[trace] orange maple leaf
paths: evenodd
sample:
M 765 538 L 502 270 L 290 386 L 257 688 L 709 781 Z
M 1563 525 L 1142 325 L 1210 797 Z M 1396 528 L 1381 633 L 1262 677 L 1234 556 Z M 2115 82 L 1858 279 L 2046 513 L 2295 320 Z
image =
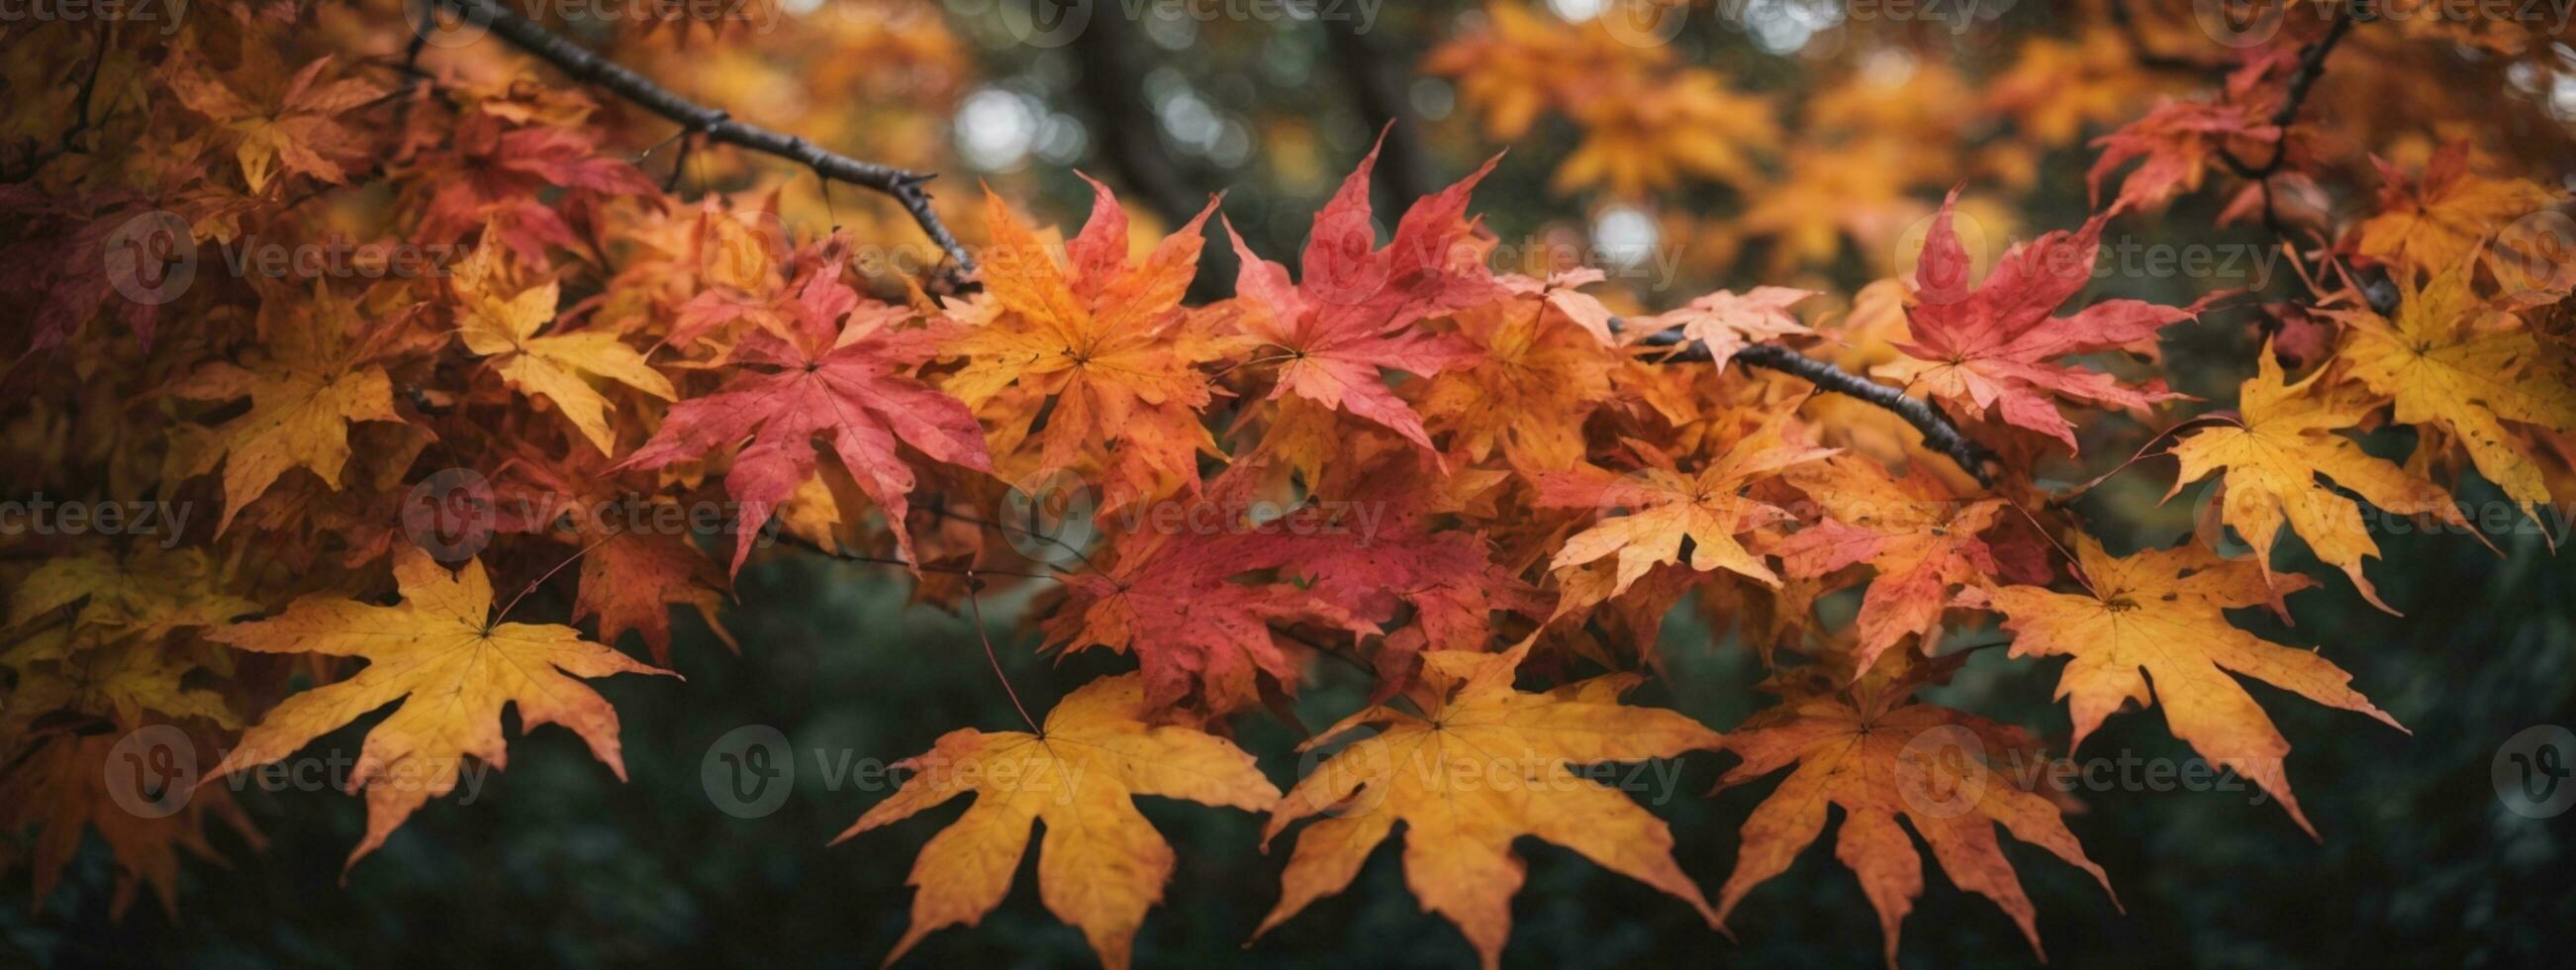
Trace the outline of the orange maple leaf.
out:
M 1722 741 L 1723 748 L 1744 758 L 1719 781 L 1720 790 L 1748 782 L 1793 764 L 1797 767 L 1745 821 L 1736 867 L 1720 890 L 1717 914 L 1722 921 L 1753 887 L 1781 873 L 1821 834 L 1831 807 L 1843 810 L 1835 857 L 1856 874 L 1881 921 L 1887 964 L 1895 967 L 1901 923 L 1924 888 L 1919 855 L 1897 818 L 1906 818 L 1955 885 L 1989 897 L 2011 917 L 2042 958 L 2033 905 L 1995 835 L 1995 825 L 2089 873 L 2110 893 L 2107 878 L 2065 826 L 2058 806 L 2003 769 L 2040 759 L 2039 747 L 2016 728 L 1910 698 L 1925 668 L 1897 654 L 1847 687 L 1840 675 L 1805 676 L 1806 667 L 1785 673 L 1769 686 L 1785 699 L 1749 719 Z
M 383 97 L 388 89 L 369 81 L 350 79 L 322 82 L 334 58 L 320 57 L 284 79 L 276 48 L 264 43 L 246 42 L 240 45 L 244 63 L 222 78 L 211 74 L 206 63 L 192 58 L 181 61 L 167 76 L 172 92 L 185 107 L 215 123 L 202 137 L 229 144 L 250 193 L 263 193 L 279 168 L 335 184 L 347 180 L 343 163 L 363 153 L 364 140 L 337 116 Z
M 1961 501 L 1921 466 L 1911 466 L 1904 478 L 1893 477 L 1874 459 L 1838 454 L 1821 461 L 1788 468 L 1783 477 L 1820 505 L 1828 517 L 1764 548 L 1782 559 L 1783 571 L 1793 578 L 1817 578 L 1864 561 L 1875 571 L 1855 621 L 1858 638 L 1854 669 L 1868 671 L 1881 653 L 1907 635 L 1929 637 L 1954 591 L 2000 569 L 1994 553 L 1978 534 L 1993 526 L 2006 504 L 2000 499 Z
M 1646 467 L 1621 478 L 1594 467 L 1542 477 L 1536 502 L 1540 507 L 1627 510 L 1629 514 L 1606 518 L 1566 540 L 1548 565 L 1551 570 L 1564 571 L 1616 554 L 1617 570 L 1613 594 L 1622 593 L 1654 566 L 1679 564 L 1686 541 L 1691 547 L 1689 566 L 1703 573 L 1722 568 L 1777 587 L 1779 576 L 1737 540 L 1736 535 L 1790 519 L 1789 512 L 1743 494 L 1744 486 L 1759 476 L 1835 453 L 1835 449 L 1815 448 L 1785 442 L 1776 423 L 1738 444 L 1697 474 L 1686 474 L 1660 455 Z
M 998 315 L 979 323 L 952 314 L 951 322 L 961 324 L 943 353 L 966 361 L 944 387 L 979 411 L 996 402 L 1010 410 L 994 439 L 1017 443 L 1051 400 L 1044 428 L 1034 433 L 1039 472 L 1071 468 L 1087 459 L 1106 474 L 1106 511 L 1198 481 L 1196 454 L 1216 447 L 1197 415 L 1211 400 L 1210 380 L 1196 368 L 1225 354 L 1231 343 L 1211 335 L 1202 316 L 1180 306 L 1204 243 L 1202 228 L 1215 203 L 1159 243 L 1141 264 L 1129 264 L 1126 213 L 1107 187 L 1095 183 L 1095 207 L 1079 236 L 1065 245 L 1068 267 L 988 189 L 984 208 L 992 240 L 982 278 Z M 1023 392 L 995 402 L 1005 387 Z

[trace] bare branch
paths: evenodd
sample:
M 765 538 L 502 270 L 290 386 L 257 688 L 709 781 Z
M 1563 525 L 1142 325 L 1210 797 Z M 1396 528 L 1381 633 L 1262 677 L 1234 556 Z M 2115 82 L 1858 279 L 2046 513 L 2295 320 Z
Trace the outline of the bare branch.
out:
M 932 210 L 929 193 L 921 186 L 936 176 L 868 162 L 829 151 L 802 138 L 734 120 L 726 111 L 697 104 L 624 67 L 603 58 L 492 0 L 437 0 L 463 18 L 579 81 L 596 85 L 680 125 L 712 142 L 731 145 L 801 163 L 821 177 L 869 188 L 895 199 L 955 264 L 952 282 L 974 274 L 974 259 Z
M 1747 365 L 1776 371 L 1805 379 L 1821 390 L 1852 397 L 1895 414 L 1922 434 L 1925 447 L 1944 455 L 1984 485 L 1993 485 L 1990 466 L 1997 458 L 1988 448 L 1968 438 L 1948 416 L 1931 403 L 1908 396 L 1902 389 L 1885 385 L 1778 345 L 1754 344 L 1737 351 L 1730 359 Z M 1706 346 L 1694 343 L 1661 360 L 1708 362 L 1713 358 Z M 1647 335 L 1640 343 L 1650 346 L 1676 346 L 1687 342 L 1680 330 Z
M 2249 180 L 2261 181 L 2278 172 L 2287 160 L 2288 127 L 2295 119 L 2317 80 L 2322 76 L 2328 58 L 2356 23 L 2352 4 L 2339 6 L 2325 36 L 2303 48 L 2298 62 L 2288 80 L 2283 104 L 2276 111 L 2270 120 L 2271 125 L 2282 130 L 2269 159 L 2261 167 L 2248 164 L 2223 145 L 2218 148 L 2217 157 L 2236 174 Z

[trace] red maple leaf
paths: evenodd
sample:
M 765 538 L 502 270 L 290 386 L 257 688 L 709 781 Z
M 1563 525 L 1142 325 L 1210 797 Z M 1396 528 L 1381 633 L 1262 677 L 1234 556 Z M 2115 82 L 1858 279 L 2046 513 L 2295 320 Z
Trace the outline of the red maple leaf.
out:
M 2132 386 L 2107 373 L 2054 363 L 2057 358 L 2117 350 L 2154 358 L 2156 334 L 2164 327 L 2192 318 L 2220 293 L 2180 309 L 2131 299 L 2104 300 L 2063 318 L 2051 314 L 2091 283 L 2102 226 L 2118 208 L 2093 216 L 2077 232 L 2052 231 L 2006 252 L 1981 284 L 1969 289 L 1970 257 L 1952 225 L 1957 191 L 1953 190 L 1930 229 L 1916 270 L 1921 302 L 1907 310 L 1912 341 L 1894 345 L 1915 360 L 1895 362 L 1875 370 L 1981 415 L 1995 408 L 2006 423 L 2051 435 L 2076 449 L 2072 426 L 2058 411 L 2051 397 L 2142 412 L 2157 402 L 2183 397 L 2166 389 L 2160 379 Z
M 1095 646 L 1137 654 L 1149 703 L 1177 704 L 1194 693 L 1211 716 L 1241 709 L 1257 701 L 1261 674 L 1286 687 L 1297 683 L 1297 665 L 1272 624 L 1310 623 L 1363 635 L 1378 633 L 1378 627 L 1314 592 L 1285 581 L 1237 582 L 1236 578 L 1286 567 L 1299 550 L 1283 529 L 1257 530 L 1244 523 L 1205 535 L 1130 533 L 1120 538 L 1128 546 L 1105 571 L 1067 577 L 1071 598 L 1043 625 L 1051 648 L 1069 650 Z
M 872 500 L 883 509 L 907 560 L 914 559 L 904 520 L 915 474 L 897 454 L 900 441 L 934 459 L 981 471 L 992 470 L 982 430 L 967 407 L 910 375 L 909 370 L 935 355 L 930 331 L 897 327 L 910 314 L 902 308 L 863 302 L 838 276 L 839 260 L 824 260 L 825 270 L 807 279 L 794 303 L 793 341 L 765 331 L 753 332 L 727 360 L 747 370 L 714 394 L 677 403 L 655 436 L 618 467 L 651 468 L 699 457 L 747 440 L 725 477 L 727 493 L 739 505 L 732 570 L 737 573 L 771 511 L 817 471 L 818 458 L 813 439 L 820 434 Z
M 1506 292 L 1465 240 L 1474 227 L 1464 216 L 1469 194 L 1495 163 L 1494 159 L 1450 187 L 1415 202 L 1402 217 L 1391 244 L 1377 249 L 1368 192 L 1378 148 L 1374 146 L 1314 220 L 1298 283 L 1291 284 L 1286 266 L 1257 257 L 1228 222 L 1227 233 L 1242 264 L 1237 283 L 1243 326 L 1255 337 L 1288 353 L 1270 398 L 1294 394 L 1384 425 L 1426 450 L 1433 449 L 1420 417 L 1385 384 L 1380 368 L 1427 376 L 1474 359 L 1477 349 L 1459 337 L 1420 330 L 1416 325 L 1430 316 L 1502 298 Z

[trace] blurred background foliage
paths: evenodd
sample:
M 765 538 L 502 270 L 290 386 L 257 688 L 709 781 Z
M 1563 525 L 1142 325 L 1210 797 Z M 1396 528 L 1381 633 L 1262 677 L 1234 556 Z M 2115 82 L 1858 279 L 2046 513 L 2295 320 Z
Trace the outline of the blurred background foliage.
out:
M 2130 63 L 2193 43 L 2185 3 L 2148 4 L 2122 36 L 2099 5 L 1981 0 L 1925 19 L 1853 18 L 1854 4 L 1769 0 L 1682 4 L 1683 21 L 1648 45 L 1602 25 L 1600 0 L 1256 5 L 1103 0 L 1072 38 L 1030 35 L 1027 0 L 781 0 L 744 29 L 652 32 L 575 17 L 562 30 L 696 97 L 859 156 L 942 174 L 941 210 L 972 242 L 978 178 L 1070 228 L 1088 202 L 1075 168 L 1113 184 L 1146 222 L 1172 226 L 1220 190 L 1225 217 L 1274 259 L 1298 250 L 1310 215 L 1390 119 L 1381 213 L 1509 148 L 1476 203 L 1524 273 L 1588 263 L 1613 271 L 1604 298 L 1625 309 L 1662 309 L 1719 286 L 1803 285 L 1842 295 L 1902 269 L 1940 193 L 1962 185 L 1985 252 L 2086 215 L 2084 140 L 2212 77 Z M 621 677 L 597 685 L 621 711 L 630 781 L 620 785 L 564 731 L 537 731 L 473 799 L 438 800 L 344 879 L 339 862 L 362 830 L 362 802 L 325 792 L 244 792 L 267 849 L 215 831 L 226 865 L 189 863 L 177 917 L 146 904 L 111 922 L 108 858 L 93 844 L 47 901 L 12 879 L 0 918 L 7 950 L 42 963 L 363 966 L 461 959 L 596 965 L 669 959 L 732 965 L 873 965 L 902 932 L 912 856 L 952 809 L 829 849 L 824 843 L 887 792 L 831 777 L 851 759 L 894 760 L 962 724 L 1005 729 L 1017 721 L 966 619 L 912 604 L 900 571 L 782 551 L 754 559 L 727 619 L 739 657 L 685 615 L 674 662 L 686 681 Z M 2086 790 L 2072 826 L 2121 894 L 2117 908 L 2079 873 L 2011 846 L 2060 965 L 2551 965 L 2576 914 L 2576 819 L 2524 820 L 2501 807 L 2489 776 L 2497 746 L 2528 725 L 2576 722 L 2576 570 L 2530 529 L 2495 537 L 2503 558 L 2458 535 L 2385 534 L 2373 578 L 2404 619 L 2374 612 L 2339 585 L 2299 597 L 2283 642 L 2337 645 L 2336 659 L 2412 736 L 2254 686 L 2297 750 L 2290 772 L 2325 840 L 2312 844 L 2275 808 L 2233 791 Z M 1516 966 L 1864 965 L 1877 959 L 1876 928 L 1855 881 L 1819 848 L 1747 900 L 1728 943 L 1673 900 L 1527 839 L 1531 871 L 1506 960 Z M 1419 910 L 1384 846 L 1352 888 L 1242 949 L 1278 889 L 1254 816 L 1144 800 L 1179 850 L 1180 868 L 1136 945 L 1141 965 L 1461 966 L 1472 954 L 1448 925 Z M 630 149 L 686 191 L 776 197 L 802 233 L 844 225 L 862 241 L 915 246 L 919 236 L 892 206 L 738 154 L 676 152 L 639 126 Z M 1685 606 L 1664 627 L 1662 675 L 1638 696 L 1728 729 L 1761 703 L 1755 653 Z M 2349 66 L 2324 81 L 2312 113 L 2355 171 L 2367 146 L 2415 166 L 2448 132 L 2374 130 L 2389 117 L 2462 118 L 2440 90 L 2388 90 Z M 933 934 L 910 966 L 1089 966 L 1081 936 L 1043 911 L 1027 872 L 980 929 Z M 1705 796 L 1726 759 L 1695 754 L 1669 786 L 1638 794 L 1677 830 L 1683 867 L 1711 888 L 1732 865 L 1736 827 L 1774 782 Z M 1930 874 L 1902 955 L 1909 966 L 2026 964 L 2032 956 L 2001 913 Z M 794 788 L 772 815 L 736 818 L 701 783 L 711 744 L 742 725 L 774 726 L 795 751 Z M 2566 73 L 2498 59 L 2449 69 L 2508 74 L 2522 102 L 2479 109 L 2489 151 L 2563 152 L 2576 92 Z M 1986 650 L 1933 698 L 2064 738 L 2053 664 L 2015 663 Z M 2098 532 L 2162 546 L 2190 531 L 2199 487 L 2162 503 L 2171 464 L 2152 458 L 2082 500 Z M 2167 332 L 2176 389 L 2225 403 L 2260 347 L 2251 312 L 2231 309 Z M 1035 709 L 1122 659 L 1040 657 L 1007 596 L 983 610 L 1006 672 Z M 2210 231 L 2227 199 L 2207 192 L 2117 224 L 2115 244 L 2270 245 L 2259 224 Z M 2301 293 L 2284 262 L 2266 279 L 2109 273 L 2093 292 L 2175 303 L 2230 285 Z M 2115 718 L 2082 755 L 2187 760 L 2155 717 Z M 1328 664 L 1295 706 L 1306 725 L 1329 723 L 1362 703 L 1364 680 Z M 1284 789 L 1299 769 L 1295 728 L 1249 717 L 1236 730 Z M 2141 446 L 2154 429 L 2115 419 L 2062 481 L 2089 480 Z M 354 47 L 385 46 L 382 0 L 324 12 Z M 430 53 L 453 70 L 505 72 L 510 56 L 490 43 Z M 1230 290 L 1232 254 L 1209 247 L 1201 296 Z M 318 741 L 316 750 L 354 751 L 370 717 Z

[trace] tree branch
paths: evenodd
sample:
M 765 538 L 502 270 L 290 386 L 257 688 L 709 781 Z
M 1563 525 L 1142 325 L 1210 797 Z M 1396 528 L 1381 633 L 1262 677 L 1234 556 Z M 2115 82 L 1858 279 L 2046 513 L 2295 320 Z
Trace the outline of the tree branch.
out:
M 2352 3 L 2339 5 L 2325 36 L 2303 48 L 2298 62 L 2288 80 L 2283 103 L 2270 119 L 2271 126 L 2280 129 L 2279 140 L 2274 143 L 2271 157 L 2261 166 L 2250 166 L 2223 144 L 2218 147 L 2217 156 L 2233 173 L 2249 180 L 2262 181 L 2277 173 L 2287 160 L 2288 128 L 2299 112 L 2317 80 L 2322 76 L 2329 56 L 2348 34 L 2355 23 Z
M 1797 376 L 1822 390 L 1851 397 L 1893 413 L 1920 432 L 1925 446 L 1949 458 L 1983 485 L 1992 486 L 1990 464 L 1997 458 L 1989 449 L 1967 437 L 1950 418 L 1931 403 L 1908 396 L 1902 389 L 1885 385 L 1775 344 L 1753 344 L 1734 353 L 1732 361 Z M 1714 359 L 1706 346 L 1693 342 L 1663 360 L 1685 362 L 1706 362 Z M 1688 341 L 1679 330 L 1648 335 L 1639 342 L 1647 346 L 1679 346 Z
M 975 273 L 975 261 L 931 208 L 929 193 L 921 187 L 935 176 L 851 158 L 825 149 L 802 138 L 733 120 L 726 111 L 697 104 L 622 66 L 601 57 L 492 0 L 436 0 L 461 17 L 579 81 L 594 84 L 711 140 L 801 163 L 821 177 L 869 188 L 895 199 L 953 262 L 952 283 Z

